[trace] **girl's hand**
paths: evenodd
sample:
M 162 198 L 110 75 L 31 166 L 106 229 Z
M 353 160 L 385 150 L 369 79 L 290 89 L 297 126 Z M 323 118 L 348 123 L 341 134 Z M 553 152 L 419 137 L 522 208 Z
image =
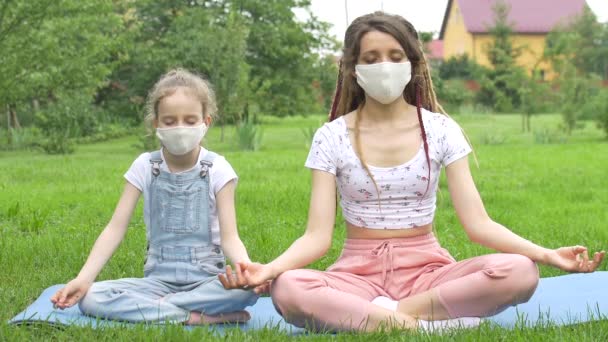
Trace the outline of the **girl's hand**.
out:
M 587 248 L 582 246 L 572 246 L 570 247 L 564 247 L 553 250 L 547 255 L 547 264 L 551 265 L 565 271 L 572 272 L 582 272 L 586 273 L 595 271 L 602 261 L 606 251 L 596 252 L 594 255 L 592 260 L 589 259 Z
M 242 272 L 240 263 L 235 264 L 235 270 L 233 271 L 231 266 L 227 265 L 225 274 L 219 274 L 218 277 L 220 281 L 225 289 L 246 289 L 249 287 L 247 282 Z
M 56 309 L 57 308 L 64 309 L 72 306 L 80 301 L 84 296 L 90 287 L 91 283 L 87 281 L 81 280 L 77 278 L 71 281 L 64 287 L 56 292 L 50 299 Z

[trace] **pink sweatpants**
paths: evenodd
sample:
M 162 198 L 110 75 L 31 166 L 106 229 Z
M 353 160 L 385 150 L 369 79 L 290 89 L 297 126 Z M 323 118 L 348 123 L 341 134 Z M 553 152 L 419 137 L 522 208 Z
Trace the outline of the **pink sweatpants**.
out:
M 493 254 L 476 257 L 458 262 L 437 242 L 433 233 L 417 237 L 381 240 L 347 239 L 340 258 L 326 272 L 304 269 L 286 271 L 272 282 L 271 293 L 274 305 L 287 321 L 299 327 L 320 327 L 333 330 L 356 330 L 364 325 L 374 298 L 378 296 L 385 296 L 398 300 L 436 288 L 442 305 L 452 318 L 470 316 L 481 317 L 493 315 L 512 305 L 525 302 L 533 295 L 539 279 L 539 274 L 535 263 L 525 256 L 514 254 Z

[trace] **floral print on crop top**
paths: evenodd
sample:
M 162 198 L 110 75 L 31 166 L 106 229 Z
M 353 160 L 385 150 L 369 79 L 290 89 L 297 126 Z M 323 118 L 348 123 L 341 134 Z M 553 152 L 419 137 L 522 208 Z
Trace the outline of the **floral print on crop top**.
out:
M 412 228 L 432 223 L 436 206 L 436 194 L 441 168 L 469 154 L 471 149 L 458 124 L 448 116 L 427 111 L 423 109 L 422 116 L 427 138 L 431 162 L 430 183 L 427 191 L 428 176 L 427 163 L 422 143 L 415 157 L 403 164 L 392 167 L 377 167 L 368 165 L 380 191 L 379 197 L 375 186 L 363 167 L 351 144 L 348 130 L 343 116 L 323 125 L 316 131 L 305 166 L 309 168 L 325 171 L 335 175 L 343 214 L 346 220 L 356 226 L 374 229 L 393 229 Z

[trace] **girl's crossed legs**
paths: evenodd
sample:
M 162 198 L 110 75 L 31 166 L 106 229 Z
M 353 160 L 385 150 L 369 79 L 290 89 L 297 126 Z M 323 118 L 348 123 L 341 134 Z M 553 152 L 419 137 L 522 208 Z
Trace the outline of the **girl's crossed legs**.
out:
M 81 311 L 86 314 L 97 317 L 133 322 L 186 323 L 190 324 L 215 323 L 230 321 L 248 321 L 249 315 L 242 309 L 256 302 L 257 296 L 252 291 L 236 290 L 225 290 L 217 278 L 185 285 L 180 285 L 169 283 L 150 277 L 143 278 L 127 278 L 94 283 L 79 304 Z

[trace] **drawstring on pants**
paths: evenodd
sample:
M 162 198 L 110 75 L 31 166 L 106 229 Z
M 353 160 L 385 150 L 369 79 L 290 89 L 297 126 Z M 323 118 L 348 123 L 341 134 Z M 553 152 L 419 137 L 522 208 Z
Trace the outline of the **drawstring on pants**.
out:
M 387 281 L 392 281 L 394 271 L 393 256 L 393 252 L 394 244 L 389 241 L 385 241 L 377 247 L 372 250 L 371 254 L 377 257 L 382 257 L 382 277 L 384 285 L 386 286 Z M 387 280 L 387 269 L 390 265 L 390 273 Z

